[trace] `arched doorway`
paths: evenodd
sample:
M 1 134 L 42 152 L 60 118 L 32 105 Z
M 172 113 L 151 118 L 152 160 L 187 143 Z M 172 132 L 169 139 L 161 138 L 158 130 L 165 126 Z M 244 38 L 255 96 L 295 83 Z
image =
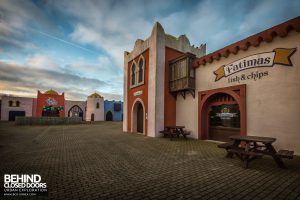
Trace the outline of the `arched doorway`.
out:
M 142 102 L 140 101 L 136 101 L 133 106 L 132 113 L 132 132 L 136 132 L 144 134 L 145 132 L 145 117 L 144 119 L 145 113 L 144 106 Z
M 68 113 L 68 117 L 81 117 L 83 121 L 83 110 L 77 105 L 75 105 L 69 109 Z
M 211 90 L 199 92 L 199 109 L 198 113 L 199 125 L 199 139 L 208 139 L 222 141 L 229 141 L 229 136 L 234 135 L 246 135 L 246 85 L 239 85 L 230 87 Z
M 94 113 L 92 113 L 91 116 L 91 121 L 94 121 Z
M 106 121 L 113 121 L 113 113 L 110 111 L 109 110 L 106 114 Z
M 212 140 L 223 141 L 228 141 L 228 138 L 233 135 L 240 135 L 240 113 L 239 106 L 235 99 L 231 96 L 227 94 L 223 93 L 217 93 L 211 97 L 208 101 L 208 129 L 207 138 Z

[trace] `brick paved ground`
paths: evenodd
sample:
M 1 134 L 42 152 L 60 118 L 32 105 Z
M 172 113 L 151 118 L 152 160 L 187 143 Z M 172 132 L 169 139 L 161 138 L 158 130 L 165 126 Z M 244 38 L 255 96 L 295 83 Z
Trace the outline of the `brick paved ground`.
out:
M 6 123 L 0 123 L 0 152 L 1 164 L 0 168 L 1 176 L 5 173 L 27 174 L 36 173 L 42 175 L 42 181 L 48 184 L 49 196 L 45 199 L 179 199 L 300 199 L 300 157 L 296 157 L 292 160 L 284 160 L 289 169 L 285 170 L 279 169 L 271 158 L 266 157 L 252 162 L 249 169 L 244 169 L 241 162 L 237 159 L 228 159 L 224 157 L 225 153 L 222 149 L 218 149 L 214 143 L 196 140 L 177 140 L 171 141 L 164 138 L 150 138 L 134 134 L 124 134 L 121 130 L 121 123 L 110 122 L 105 122 L 89 125 L 19 127 Z

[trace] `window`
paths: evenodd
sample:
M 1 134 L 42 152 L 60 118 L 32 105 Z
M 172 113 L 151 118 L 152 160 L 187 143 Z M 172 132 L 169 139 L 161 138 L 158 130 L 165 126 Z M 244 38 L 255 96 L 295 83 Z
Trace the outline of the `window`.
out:
M 135 74 L 136 68 L 135 64 L 133 64 L 131 68 L 131 84 L 133 87 L 136 83 L 135 81 L 136 77 Z
M 143 59 L 140 59 L 139 64 L 138 80 L 138 84 L 139 83 L 143 82 L 144 68 L 144 63 Z
M 121 111 L 121 103 L 114 103 L 114 111 L 119 112 L 117 111 Z
M 143 56 L 141 55 L 139 59 L 138 64 L 137 64 L 134 59 L 130 70 L 130 75 L 131 87 L 135 87 L 144 84 L 144 80 L 145 66 L 145 60 Z
M 20 107 L 20 102 L 18 101 L 16 101 L 16 107 Z
M 98 101 L 96 104 L 96 108 L 99 109 L 100 105 Z
M 13 101 L 10 100 L 9 103 L 9 107 L 12 107 L 13 105 Z
M 225 104 L 217 106 L 212 106 L 212 110 L 210 113 L 210 120 L 209 122 L 210 126 L 219 126 L 223 127 L 240 128 L 240 113 L 239 109 L 238 104 Z

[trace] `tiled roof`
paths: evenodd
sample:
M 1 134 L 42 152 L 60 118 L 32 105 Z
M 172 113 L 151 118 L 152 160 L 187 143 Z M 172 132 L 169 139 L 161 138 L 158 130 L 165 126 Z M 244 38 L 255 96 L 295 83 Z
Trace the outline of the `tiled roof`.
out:
M 283 37 L 287 36 L 288 32 L 292 30 L 294 30 L 298 32 L 300 32 L 300 16 L 299 16 L 295 18 L 278 25 L 261 32 L 251 36 L 247 38 L 232 44 L 202 57 L 198 58 L 195 59 L 193 65 L 196 68 L 200 66 L 200 65 L 204 65 L 208 62 L 209 63 L 213 62 L 214 60 L 218 60 L 222 57 L 228 57 L 229 54 L 234 53 L 232 54 L 237 54 L 239 50 L 243 50 L 246 51 L 250 46 L 254 46 L 255 47 L 259 46 L 262 41 L 270 42 L 272 41 L 274 37 L 278 36 Z

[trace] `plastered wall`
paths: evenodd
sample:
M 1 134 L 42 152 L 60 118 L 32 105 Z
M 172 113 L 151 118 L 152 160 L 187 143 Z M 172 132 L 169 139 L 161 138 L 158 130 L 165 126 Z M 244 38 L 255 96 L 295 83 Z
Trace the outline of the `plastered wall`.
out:
M 240 50 L 236 55 L 230 54 L 227 59 L 223 57 L 219 60 L 215 60 L 210 64 L 202 65 L 196 69 L 196 94 L 201 91 L 225 87 L 242 84 L 246 84 L 246 107 L 247 135 L 268 136 L 278 138 L 274 144 L 276 148 L 280 148 L 294 150 L 296 154 L 300 155 L 300 133 L 299 129 L 300 117 L 299 106 L 300 108 L 300 34 L 292 30 L 285 38 L 275 37 L 271 43 L 262 42 L 258 47 L 249 47 L 247 51 Z M 272 67 L 266 67 L 254 68 L 241 71 L 228 77 L 224 77 L 215 82 L 216 77 L 213 72 L 222 66 L 250 55 L 272 51 L 276 48 L 297 48 L 297 50 L 291 57 L 292 66 L 285 66 L 276 64 Z M 197 94 L 194 100 L 190 94 L 184 99 L 178 95 L 176 106 L 176 123 L 180 125 L 184 125 L 193 132 L 191 137 L 198 138 L 198 99 Z M 250 79 L 232 82 L 230 78 L 240 77 L 243 74 L 250 77 Z M 255 79 L 255 74 L 260 73 L 265 75 Z

